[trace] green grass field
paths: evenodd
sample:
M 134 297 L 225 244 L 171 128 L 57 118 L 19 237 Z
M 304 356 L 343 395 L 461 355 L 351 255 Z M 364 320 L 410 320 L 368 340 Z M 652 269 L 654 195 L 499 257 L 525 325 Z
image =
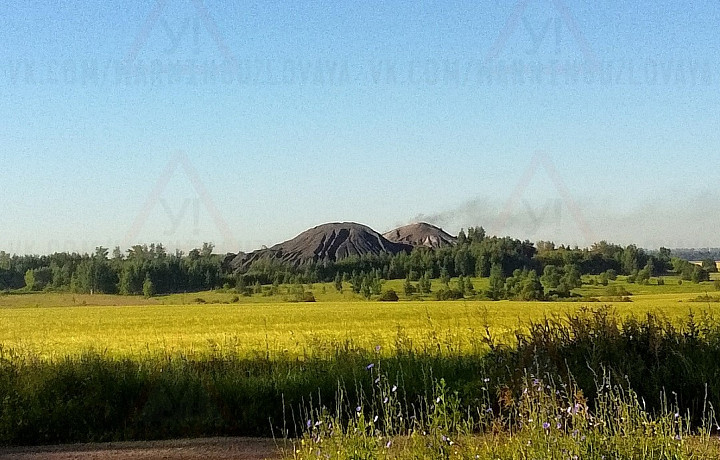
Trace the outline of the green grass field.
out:
M 239 298 L 232 292 L 218 291 L 171 295 L 152 298 L 61 293 L 31 293 L 0 296 L 0 343 L 4 349 L 44 358 L 57 358 L 92 350 L 110 354 L 130 356 L 163 353 L 205 354 L 209 352 L 228 351 L 247 356 L 265 355 L 312 356 L 348 343 L 368 350 L 378 345 L 389 351 L 399 339 L 417 348 L 452 346 L 454 351 L 475 350 L 479 346 L 487 324 L 495 338 L 503 340 L 525 321 L 573 311 L 583 306 L 611 305 L 622 315 L 642 316 L 647 312 L 660 313 L 670 318 L 684 317 L 689 313 L 720 308 L 720 303 L 694 301 L 698 296 L 715 295 L 712 282 L 697 284 L 686 282 L 679 286 L 676 278 L 668 277 L 664 286 L 627 284 L 622 277 L 614 282 L 632 293 L 631 302 L 613 302 L 603 298 L 605 287 L 586 284 L 576 291 L 585 297 L 564 302 L 532 302 L 475 300 L 435 301 L 428 297 L 391 303 L 362 300 L 347 288 L 339 294 L 330 283 L 305 286 L 315 292 L 317 303 L 288 302 L 282 286 L 278 295 L 268 296 L 260 294 Z M 402 279 L 385 282 L 384 288 L 402 292 Z M 477 291 L 485 287 L 488 279 L 472 279 Z M 440 285 L 435 280 L 433 290 Z

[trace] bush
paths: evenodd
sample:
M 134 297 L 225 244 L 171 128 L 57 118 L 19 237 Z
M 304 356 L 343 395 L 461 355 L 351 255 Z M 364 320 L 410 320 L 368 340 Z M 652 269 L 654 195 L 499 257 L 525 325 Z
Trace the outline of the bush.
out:
M 449 288 L 447 289 L 442 289 L 436 292 L 435 296 L 437 300 L 441 301 L 446 300 L 456 300 L 464 298 L 463 293 L 456 289 Z
M 701 262 L 701 267 L 705 270 L 710 273 L 716 273 L 718 272 L 717 265 L 714 259 L 706 259 Z
M 406 297 L 409 297 L 416 293 L 418 289 L 410 282 L 409 278 L 405 280 L 404 287 L 404 293 Z
M 720 291 L 720 279 L 716 279 L 713 284 L 715 289 Z
M 383 292 L 380 296 L 378 300 L 381 301 L 387 301 L 394 302 L 399 300 L 399 298 L 396 292 L 392 289 L 388 289 L 387 291 Z
M 316 300 L 314 295 L 312 291 L 305 291 L 302 295 L 299 301 L 304 302 L 315 302 Z
M 154 284 L 151 280 L 148 273 L 145 278 L 142 288 L 144 296 L 147 298 L 153 297 L 155 294 L 155 289 Z
M 612 297 L 623 297 L 633 295 L 622 286 L 617 285 L 613 285 L 609 286 L 605 289 L 605 295 Z

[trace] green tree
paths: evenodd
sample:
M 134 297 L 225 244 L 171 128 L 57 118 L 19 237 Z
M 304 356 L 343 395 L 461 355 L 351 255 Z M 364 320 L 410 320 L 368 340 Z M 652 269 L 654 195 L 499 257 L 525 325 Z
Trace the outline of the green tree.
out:
M 487 293 L 488 297 L 494 300 L 498 300 L 504 298 L 505 292 L 504 294 L 505 279 L 501 265 L 496 263 L 491 266 L 490 274 L 489 279 L 489 287 Z
M 134 266 L 129 263 L 124 264 L 120 273 L 120 277 L 118 285 L 118 289 L 120 294 L 125 295 L 130 295 L 136 293 L 134 286 L 135 275 Z
M 28 291 L 32 291 L 34 289 L 35 285 L 35 275 L 34 270 L 30 269 L 28 269 L 25 274 L 24 277 L 25 282 L 25 286 Z
M 642 270 L 639 270 L 635 278 L 635 282 L 641 285 L 645 285 L 649 284 L 649 281 L 653 272 L 653 264 L 649 261 Z
M 544 297 L 544 291 L 543 286 L 534 269 L 526 273 L 520 284 L 519 298 L 526 301 L 537 300 L 542 300 Z
M 560 296 L 567 297 L 571 295 L 573 289 L 581 287 L 582 283 L 580 272 L 576 265 L 569 265 L 563 268 L 565 272 L 561 278 L 557 288 L 557 292 Z
M 200 256 L 204 258 L 208 258 L 212 255 L 214 248 L 214 244 L 212 243 L 203 243 L 203 245 L 200 251 Z
M 368 281 L 370 285 L 371 293 L 374 295 L 379 295 L 382 291 L 382 281 L 380 275 L 378 271 L 374 271 L 373 275 L 368 277 Z
M 362 296 L 366 299 L 370 299 L 372 293 L 371 290 L 370 283 L 366 277 L 362 282 L 361 285 L 360 292 Z
M 432 289 L 431 288 L 432 284 L 430 274 L 428 270 L 422 277 L 421 277 L 418 283 L 418 288 L 419 292 L 423 294 L 427 294 L 431 293 Z
M 461 275 L 458 277 L 457 284 L 457 290 L 462 293 L 464 294 L 466 290 L 465 282 L 465 278 Z
M 714 259 L 704 259 L 701 263 L 702 268 L 710 273 L 714 273 L 718 272 L 717 265 Z
M 404 286 L 403 284 L 404 292 L 404 296 L 408 297 L 412 296 L 415 292 L 416 290 L 415 286 L 411 283 L 409 275 L 405 278 Z
M 353 271 L 350 281 L 352 291 L 357 294 L 361 292 L 364 276 L 356 271 Z
M 461 228 L 457 236 L 457 244 L 458 246 L 462 246 L 466 244 L 468 242 L 467 237 L 464 231 L 465 230 Z
M 446 287 L 446 288 L 450 286 L 449 285 L 450 277 L 447 269 L 446 269 L 444 265 L 441 269 L 440 276 L 440 283 Z
M 334 281 L 334 285 L 337 292 L 341 293 L 343 292 L 342 279 L 340 274 L 338 271 L 335 276 Z
M 561 281 L 568 287 L 572 289 L 578 288 L 582 286 L 582 281 L 580 271 L 577 265 L 570 265 L 565 267 L 565 274 L 561 277 Z
M 544 269 L 540 280 L 546 290 L 548 291 L 556 289 L 559 286 L 562 275 L 561 271 L 554 265 L 547 265 Z
M 235 289 L 238 294 L 244 294 L 246 291 L 247 286 L 245 281 L 245 277 L 242 275 L 238 275 L 236 279 Z
M 699 266 L 694 265 L 691 276 L 691 281 L 694 283 L 699 283 L 705 281 L 709 281 L 710 277 L 708 271 L 704 269 Z
M 475 295 L 475 289 L 473 284 L 471 278 L 468 277 L 465 281 L 465 294 L 471 296 Z
M 155 294 L 155 290 L 153 282 L 151 280 L 149 273 L 147 273 L 144 280 L 142 288 L 143 292 L 143 295 L 147 298 L 153 297 Z
M 34 289 L 39 291 L 44 289 L 47 287 L 52 285 L 53 273 L 50 267 L 41 267 L 33 270 L 34 280 Z
M 472 275 L 475 271 L 475 262 L 472 257 L 469 251 L 466 247 L 462 247 L 457 250 L 454 262 L 455 264 L 455 269 L 456 273 L 460 275 L 467 276 Z
M 521 294 L 522 286 L 522 282 L 527 275 L 526 270 L 516 269 L 513 272 L 512 276 L 506 278 L 504 288 L 505 294 L 507 298 L 520 298 Z

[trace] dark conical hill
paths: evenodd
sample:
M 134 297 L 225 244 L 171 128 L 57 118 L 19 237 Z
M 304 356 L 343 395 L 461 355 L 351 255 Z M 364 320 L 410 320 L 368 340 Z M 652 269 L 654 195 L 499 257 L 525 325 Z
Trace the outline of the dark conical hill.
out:
M 385 233 L 383 236 L 390 241 L 400 243 L 409 244 L 413 246 L 424 246 L 432 248 L 436 248 L 456 244 L 456 237 L 449 234 L 440 228 L 424 222 L 415 223 L 400 227 Z
M 233 269 L 247 270 L 253 262 L 264 259 L 275 260 L 297 266 L 309 263 L 322 263 L 335 262 L 351 256 L 376 255 L 386 253 L 395 254 L 413 249 L 409 244 L 390 241 L 369 227 L 361 224 L 350 222 L 330 223 L 320 225 L 307 230 L 287 241 L 277 244 L 269 248 L 257 250 L 247 254 L 240 253 L 230 262 Z

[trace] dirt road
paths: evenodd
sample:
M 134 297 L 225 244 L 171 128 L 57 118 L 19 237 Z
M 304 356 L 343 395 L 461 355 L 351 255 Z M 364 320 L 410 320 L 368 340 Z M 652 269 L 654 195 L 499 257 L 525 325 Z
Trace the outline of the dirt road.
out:
M 17 460 L 69 460 L 73 459 L 144 460 L 175 459 L 212 460 L 245 459 L 249 460 L 280 459 L 283 441 L 258 438 L 204 438 L 200 439 L 138 442 L 100 443 L 30 447 L 0 448 L 0 459 Z

